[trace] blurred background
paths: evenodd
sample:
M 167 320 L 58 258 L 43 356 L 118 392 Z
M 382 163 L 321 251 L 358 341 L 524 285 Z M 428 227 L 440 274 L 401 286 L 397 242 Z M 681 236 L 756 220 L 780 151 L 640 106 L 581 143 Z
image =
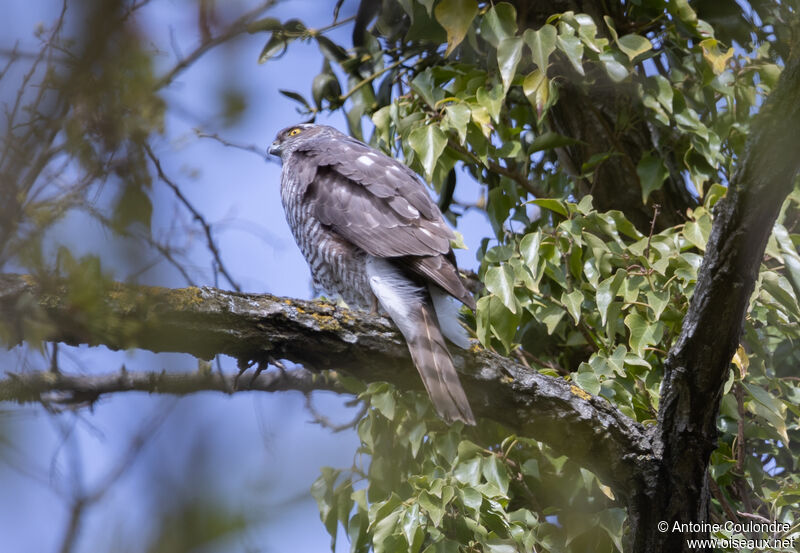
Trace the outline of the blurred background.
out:
M 2 272 L 38 272 L 54 266 L 69 274 L 98 274 L 105 279 L 171 287 L 199 285 L 301 298 L 313 297 L 308 270 L 286 226 L 278 192 L 279 164 L 263 154 L 278 130 L 302 119 L 282 89 L 307 95 L 323 61 L 316 43 L 296 42 L 283 54 L 259 65 L 265 35 L 243 32 L 243 24 L 267 17 L 284 21 L 297 17 L 342 44 L 349 44 L 356 1 L 343 1 L 334 26 L 334 1 L 290 0 L 281 2 L 180 0 L 74 2 L 55 0 L 4 1 L 0 21 L 0 102 L 4 107 L 1 174 L 5 182 L 0 221 L 3 237 Z M 315 423 L 315 411 L 337 422 L 347 422 L 355 411 L 345 405 L 348 399 L 321 392 L 312 396 L 313 412 L 300 394 L 205 393 L 179 398 L 127 393 L 104 398 L 87 409 L 61 409 L 0 403 L 0 549 L 5 552 L 184 551 L 324 551 L 331 544 L 309 490 L 323 466 L 350 467 L 359 442 L 353 429 L 335 433 Z M 110 351 L 102 347 L 57 347 L 42 343 L 0 351 L 0 370 L 5 374 L 47 369 L 56 357 L 60 370 L 77 374 L 113 372 L 123 367 L 139 371 L 196 371 L 198 360 L 186 355 Z M 460 266 L 474 269 L 476 248 L 488 225 L 480 214 L 467 212 L 459 225 L 469 249 L 458 252 Z M 458 187 L 464 203 L 477 202 L 480 192 L 476 184 Z M 19 183 L 24 183 L 26 219 L 15 219 L 20 196 Z M 71 117 L 62 132 L 48 127 L 46 118 Z M 237 371 L 234 359 L 215 359 L 214 370 Z M 347 131 L 347 124 L 337 115 L 316 120 Z M 58 92 L 66 90 L 75 104 L 66 107 Z M 339 551 L 349 550 L 346 540 L 340 538 Z

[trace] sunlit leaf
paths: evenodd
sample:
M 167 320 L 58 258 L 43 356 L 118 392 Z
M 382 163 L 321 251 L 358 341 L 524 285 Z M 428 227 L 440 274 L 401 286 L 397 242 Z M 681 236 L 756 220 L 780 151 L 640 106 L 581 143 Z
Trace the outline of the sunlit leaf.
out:
M 427 125 L 413 130 L 409 136 L 409 142 L 411 146 L 418 155 L 425 172 L 426 179 L 431 180 L 433 172 L 440 157 L 447 143 L 447 139 L 443 132 L 436 125 Z
M 555 51 L 556 45 L 557 30 L 553 25 L 546 24 L 536 31 L 529 29 L 524 32 L 524 39 L 531 51 L 534 62 L 542 73 L 546 73 L 549 63 L 549 57 Z
M 462 42 L 471 24 L 478 12 L 478 4 L 476 0 L 443 0 L 434 8 L 434 14 L 436 19 L 447 32 L 447 48 L 445 52 L 446 57 Z

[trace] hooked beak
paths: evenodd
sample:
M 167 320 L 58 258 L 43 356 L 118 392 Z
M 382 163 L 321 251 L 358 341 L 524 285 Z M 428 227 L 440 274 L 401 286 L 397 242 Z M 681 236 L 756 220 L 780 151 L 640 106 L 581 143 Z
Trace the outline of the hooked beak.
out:
M 272 155 L 279 156 L 281 155 L 281 151 L 282 149 L 281 144 L 276 141 L 272 143 L 268 149 L 268 153 Z

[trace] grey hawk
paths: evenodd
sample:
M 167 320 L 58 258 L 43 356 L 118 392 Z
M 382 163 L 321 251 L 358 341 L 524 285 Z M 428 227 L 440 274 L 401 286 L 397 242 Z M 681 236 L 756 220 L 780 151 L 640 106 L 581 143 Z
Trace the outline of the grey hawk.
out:
M 378 303 L 401 331 L 430 398 L 439 415 L 448 422 L 458 420 L 475 425 L 475 420 L 444 340 L 443 334 L 458 346 L 469 347 L 468 336 L 458 320 L 458 307 L 449 295 L 475 310 L 475 301 L 459 275 L 450 243 L 454 235 L 429 195 L 425 186 L 408 167 L 359 141 L 328 126 L 301 124 L 280 130 L 268 153 L 281 156 L 282 168 L 280 192 L 287 220 L 296 241 L 309 265 L 316 286 L 341 296 L 349 305 L 375 309 Z

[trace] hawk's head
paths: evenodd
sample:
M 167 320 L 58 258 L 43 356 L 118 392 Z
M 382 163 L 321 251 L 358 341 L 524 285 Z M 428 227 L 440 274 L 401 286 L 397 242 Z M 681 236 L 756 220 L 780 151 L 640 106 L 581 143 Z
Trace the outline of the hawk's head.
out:
M 283 129 L 277 134 L 276 138 L 269 147 L 268 151 L 270 154 L 283 157 L 295 150 L 298 145 L 310 137 L 315 136 L 325 131 L 329 127 L 305 123 L 290 126 Z

